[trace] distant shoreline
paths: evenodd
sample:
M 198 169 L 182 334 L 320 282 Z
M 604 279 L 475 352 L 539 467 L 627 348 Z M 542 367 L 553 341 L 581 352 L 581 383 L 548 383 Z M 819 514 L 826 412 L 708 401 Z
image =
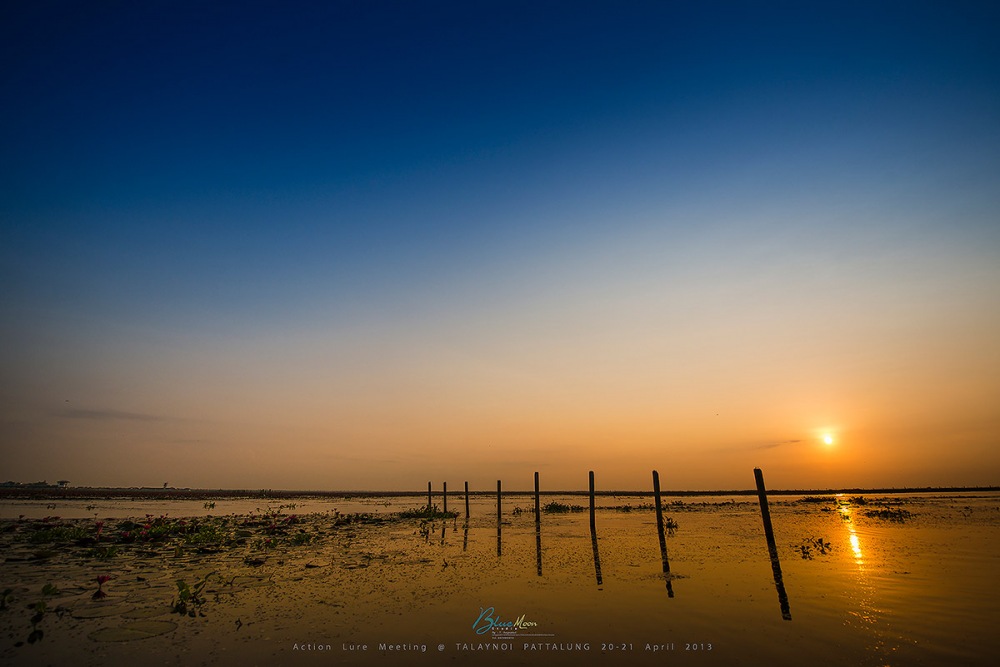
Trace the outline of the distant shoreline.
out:
M 206 489 L 139 487 L 133 488 L 111 487 L 16 487 L 0 487 L 0 500 L 13 499 L 81 499 L 122 498 L 164 500 L 191 500 L 233 498 L 266 498 L 281 499 L 310 497 L 343 498 L 407 497 L 425 498 L 428 491 L 335 491 L 252 489 Z M 977 486 L 970 487 L 845 488 L 839 489 L 776 489 L 767 491 L 769 496 L 808 496 L 842 494 L 972 493 L 1000 491 L 1000 486 Z M 731 496 L 754 496 L 757 492 L 752 489 L 726 490 L 666 490 L 661 494 L 666 497 Z M 621 496 L 638 497 L 653 496 L 652 490 L 603 490 L 594 492 L 596 496 L 607 497 Z M 542 496 L 587 496 L 590 492 L 583 490 L 540 491 Z M 511 490 L 502 492 L 504 496 L 534 495 L 532 490 Z M 469 491 L 470 496 L 494 496 L 496 492 L 492 490 Z M 449 497 L 462 497 L 464 490 L 449 491 Z M 441 498 L 441 489 L 433 489 L 433 498 Z

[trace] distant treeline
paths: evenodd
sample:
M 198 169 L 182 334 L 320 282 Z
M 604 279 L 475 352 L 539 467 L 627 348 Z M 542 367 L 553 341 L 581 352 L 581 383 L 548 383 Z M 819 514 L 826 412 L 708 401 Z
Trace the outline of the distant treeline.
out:
M 249 489 L 201 489 L 145 487 L 121 488 L 61 487 L 41 483 L 32 484 L 0 483 L 0 498 L 49 499 L 85 499 L 118 498 L 198 500 L 207 499 L 241 498 L 282 499 L 310 497 L 343 499 L 383 497 L 427 497 L 427 489 L 419 491 L 338 491 Z M 1000 491 L 999 486 L 978 486 L 974 487 L 940 487 L 809 489 L 768 490 L 768 496 L 783 495 L 864 494 L 963 493 Z M 734 490 L 664 490 L 663 496 L 687 497 L 698 496 L 756 496 L 756 489 Z M 652 495 L 652 490 L 609 490 L 594 492 L 597 497 L 646 497 Z M 590 491 L 582 490 L 540 491 L 542 496 L 587 496 Z M 495 496 L 496 490 L 470 490 L 470 496 Z M 533 491 L 504 491 L 505 496 L 532 495 Z M 463 490 L 449 491 L 449 496 L 457 497 L 465 494 Z M 438 498 L 441 492 L 436 488 L 432 494 Z

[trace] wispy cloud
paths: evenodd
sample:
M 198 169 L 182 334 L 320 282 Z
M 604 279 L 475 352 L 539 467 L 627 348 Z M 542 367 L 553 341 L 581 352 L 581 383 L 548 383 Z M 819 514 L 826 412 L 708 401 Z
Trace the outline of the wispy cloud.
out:
M 742 445 L 719 448 L 710 451 L 718 453 L 724 453 L 754 451 L 767 450 L 796 444 L 803 441 L 800 439 L 789 439 L 789 440 L 748 443 Z
M 92 409 L 63 408 L 53 412 L 55 416 L 67 419 L 76 419 L 100 421 L 127 421 L 152 422 L 165 421 L 165 418 L 160 416 L 116 410 L 102 409 Z
M 801 442 L 801 439 L 792 439 L 783 441 L 766 443 L 757 445 L 752 447 L 752 449 L 759 450 L 771 449 Z

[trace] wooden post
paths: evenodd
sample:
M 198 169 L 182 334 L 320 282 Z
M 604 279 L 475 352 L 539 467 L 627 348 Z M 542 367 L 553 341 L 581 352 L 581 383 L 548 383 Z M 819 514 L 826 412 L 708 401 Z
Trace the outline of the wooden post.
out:
M 535 523 L 536 531 L 536 554 L 537 576 L 542 576 L 541 532 L 540 523 L 540 506 L 539 483 L 539 473 L 535 471 L 534 476 Z
M 465 483 L 465 517 L 467 521 L 470 517 L 469 504 L 469 486 L 467 480 Z
M 442 512 L 447 514 L 447 482 L 443 482 L 443 508 Z
M 671 599 L 674 595 L 671 578 L 665 538 L 660 485 L 658 472 L 653 469 L 652 474 L 654 490 L 657 527 L 662 564 L 662 569 L 665 576 L 668 595 Z
M 595 512 L 595 492 L 594 471 L 589 471 L 590 519 L 590 526 L 597 584 L 600 586 L 603 584 L 596 531 Z
M 502 525 L 501 492 L 501 480 L 497 480 L 497 554 L 499 558 L 502 553 L 502 542 L 501 535 Z
M 791 617 L 788 598 L 783 583 L 783 579 L 769 511 L 768 501 L 761 468 L 754 468 L 754 472 L 763 524 L 771 562 L 773 575 L 783 619 L 791 621 Z
M 432 484 L 429 480 L 428 485 L 428 500 L 427 504 L 428 512 L 430 512 L 432 505 Z

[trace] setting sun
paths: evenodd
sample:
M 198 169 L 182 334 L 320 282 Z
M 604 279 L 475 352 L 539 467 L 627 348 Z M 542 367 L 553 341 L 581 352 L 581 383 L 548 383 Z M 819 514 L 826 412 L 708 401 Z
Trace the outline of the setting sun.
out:
M 832 445 L 834 441 L 833 435 L 829 434 L 824 434 L 822 438 L 823 442 L 827 445 Z

